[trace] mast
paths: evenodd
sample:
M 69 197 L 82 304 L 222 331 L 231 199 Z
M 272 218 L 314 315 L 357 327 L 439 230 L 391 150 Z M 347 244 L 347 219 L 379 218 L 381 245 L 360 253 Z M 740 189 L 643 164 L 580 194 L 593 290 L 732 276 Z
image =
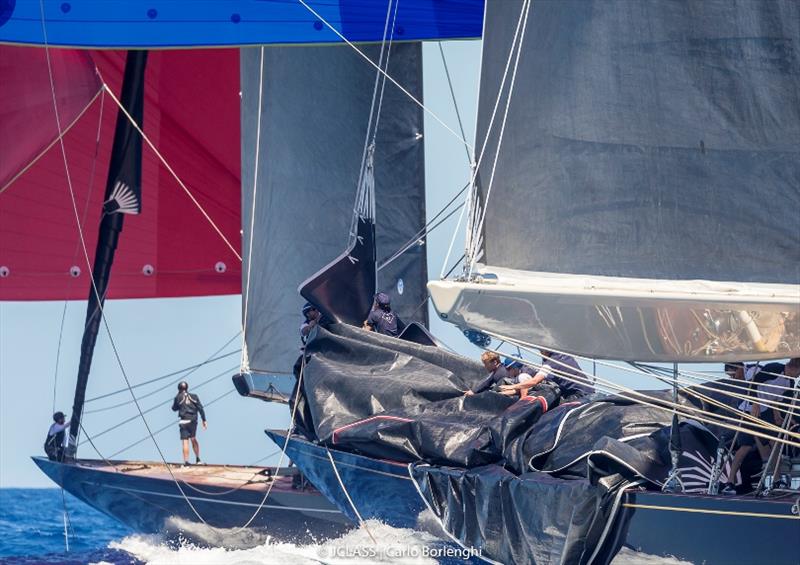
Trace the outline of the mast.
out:
M 69 442 L 65 453 L 69 457 L 75 457 L 87 383 L 98 333 L 102 317 L 102 309 L 107 290 L 116 249 L 123 226 L 125 214 L 138 214 L 141 210 L 141 179 L 142 139 L 123 112 L 118 111 L 102 213 L 89 293 L 86 318 L 70 425 Z M 121 93 L 121 104 L 141 128 L 143 119 L 145 69 L 148 51 L 128 51 Z

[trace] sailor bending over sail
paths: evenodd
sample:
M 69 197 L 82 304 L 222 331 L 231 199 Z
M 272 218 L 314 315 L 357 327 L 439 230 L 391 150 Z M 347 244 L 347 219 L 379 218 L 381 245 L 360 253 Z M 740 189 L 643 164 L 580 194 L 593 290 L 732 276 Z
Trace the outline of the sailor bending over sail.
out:
M 64 451 L 65 430 L 70 427 L 70 423 L 66 423 L 65 415 L 60 411 L 53 414 L 54 423 L 50 426 L 44 446 L 44 450 L 50 460 L 55 461 L 63 461 Z
M 203 406 L 198 396 L 188 392 L 188 383 L 183 381 L 178 384 L 178 393 L 175 398 L 172 407 L 172 411 L 177 411 L 180 419 L 179 424 L 180 438 L 182 441 L 182 446 L 184 466 L 189 466 L 189 442 L 190 440 L 196 457 L 196 463 L 201 464 L 199 443 L 196 438 L 197 425 L 198 421 L 198 412 L 202 420 L 203 430 L 207 429 L 207 422 Z
M 366 330 L 373 331 L 381 334 L 395 337 L 399 336 L 406 326 L 392 310 L 390 303 L 390 298 L 387 293 L 380 292 L 375 295 L 375 297 L 372 309 L 362 327 Z
M 568 355 L 556 353 L 544 349 L 540 350 L 543 360 L 542 366 L 536 374 L 527 378 L 526 373 L 520 373 L 518 383 L 500 386 L 500 393 L 510 396 L 520 395 L 521 397 L 527 395 L 529 389 L 533 388 L 546 381 L 558 386 L 561 394 L 561 402 L 569 402 L 577 400 L 594 393 L 594 387 L 589 384 L 589 377 L 583 372 L 575 359 Z
M 483 392 L 497 386 L 507 384 L 511 382 L 506 368 L 501 362 L 498 354 L 489 350 L 481 355 L 481 361 L 489 374 L 470 390 L 464 392 L 469 396 Z

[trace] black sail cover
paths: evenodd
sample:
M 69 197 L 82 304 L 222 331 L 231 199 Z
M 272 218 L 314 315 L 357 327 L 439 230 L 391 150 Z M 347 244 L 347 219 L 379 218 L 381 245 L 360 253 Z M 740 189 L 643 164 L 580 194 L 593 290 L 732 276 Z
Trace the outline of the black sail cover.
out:
M 299 351 L 302 300 L 297 286 L 340 255 L 347 247 L 372 97 L 377 71 L 348 46 L 318 47 L 271 47 L 263 50 L 264 71 L 261 109 L 258 105 L 260 49 L 241 50 L 242 108 L 242 160 L 243 310 L 246 304 L 246 343 L 252 372 L 290 375 Z M 394 85 L 386 83 L 375 152 L 376 242 L 378 263 L 393 253 L 425 225 L 423 111 Z M 425 247 L 415 246 L 378 274 L 378 289 L 391 295 L 393 307 L 403 320 L 427 323 L 426 293 L 427 273 Z M 417 98 L 422 99 L 422 55 L 420 43 L 392 44 L 388 73 Z M 258 179 L 254 183 L 256 134 L 259 117 L 261 121 Z M 380 45 L 359 46 L 377 64 L 380 54 Z M 252 256 L 249 248 L 251 228 L 253 232 Z
M 712 0 L 641 2 L 626 0 L 534 0 L 531 5 L 494 180 L 490 182 L 513 66 L 513 60 L 491 132 L 489 125 L 524 0 L 487 1 L 476 147 L 489 140 L 479 171 L 480 192 L 486 207 L 483 262 L 489 265 L 532 271 L 665 279 L 693 279 L 796 284 L 800 279 L 800 231 L 797 227 L 797 212 L 800 208 L 800 3 L 795 0 L 746 1 Z
M 578 563 L 610 561 L 616 550 L 619 498 L 626 488 L 639 483 L 658 489 L 667 477 L 671 466 L 669 448 L 671 411 L 666 408 L 671 392 L 647 390 L 648 402 L 663 408 L 641 405 L 628 398 L 597 397 L 561 404 L 557 386 L 544 386 L 537 395 L 517 400 L 490 391 L 472 396 L 463 394 L 486 376 L 480 364 L 433 346 L 419 345 L 336 323 L 327 329 L 317 328 L 307 346 L 308 360 L 303 373 L 303 391 L 297 429 L 312 439 L 336 449 L 356 452 L 370 457 L 409 463 L 421 495 L 448 532 L 466 546 L 482 549 L 483 556 L 505 563 Z M 685 471 L 687 491 L 707 488 L 708 478 L 698 475 L 698 459 L 711 465 L 718 441 L 709 430 L 687 420 L 679 428 L 683 449 L 679 467 L 693 468 L 691 480 Z M 680 402 L 688 403 L 691 399 L 682 392 Z

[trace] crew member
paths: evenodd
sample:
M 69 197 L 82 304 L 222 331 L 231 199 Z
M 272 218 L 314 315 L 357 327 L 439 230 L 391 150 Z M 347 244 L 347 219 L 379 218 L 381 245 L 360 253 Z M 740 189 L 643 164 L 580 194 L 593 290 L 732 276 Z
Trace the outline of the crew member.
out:
M 178 393 L 175 398 L 172 407 L 172 411 L 177 411 L 180 419 L 179 424 L 180 438 L 182 441 L 182 446 L 184 466 L 189 466 L 189 441 L 191 440 L 192 447 L 196 457 L 196 464 L 202 464 L 200 457 L 200 450 L 196 435 L 198 419 L 198 412 L 202 420 L 203 430 L 207 429 L 207 422 L 203 406 L 198 396 L 188 392 L 188 383 L 183 381 L 178 384 Z
M 65 430 L 69 428 L 70 424 L 66 422 L 65 415 L 60 411 L 53 414 L 53 419 L 54 423 L 50 426 L 44 446 L 44 450 L 46 454 L 51 461 L 63 461 L 64 451 Z
M 486 351 L 481 356 L 481 361 L 488 374 L 487 376 L 470 390 L 464 392 L 469 396 L 483 392 L 497 385 L 502 385 L 510 382 L 506 367 L 501 363 L 499 355 L 495 352 L 491 351 Z
M 561 397 L 561 402 L 569 402 L 578 400 L 594 392 L 594 387 L 590 385 L 588 376 L 582 372 L 576 360 L 571 356 L 542 349 L 540 351 L 543 361 L 541 369 L 531 378 L 517 384 L 501 385 L 500 392 L 509 396 L 528 394 L 527 390 L 541 384 L 545 379 L 559 386 Z
M 363 329 L 376 332 L 385 335 L 396 337 L 403 331 L 405 325 L 400 319 L 392 310 L 390 303 L 390 298 L 387 293 L 380 292 L 375 295 L 375 297 L 372 309 L 363 325 Z
M 302 345 L 301 350 L 304 349 L 309 334 L 316 326 L 320 324 L 322 316 L 317 307 L 309 302 L 306 302 L 302 309 L 302 313 L 304 317 L 304 321 L 301 323 L 300 330 L 300 334 Z
M 784 392 L 791 392 L 795 380 L 800 374 L 800 358 L 793 358 L 786 365 L 777 362 L 769 363 L 760 368 L 750 379 L 751 387 L 747 394 L 753 400 L 741 402 L 738 409 L 761 421 L 773 423 L 779 426 L 783 425 L 783 415 L 778 407 L 785 403 Z M 771 443 L 748 433 L 741 432 L 736 434 L 736 450 L 728 474 L 728 481 L 722 487 L 721 494 L 742 494 L 752 489 L 744 469 L 746 460 L 755 447 L 762 462 L 768 458 L 771 448 Z M 737 489 L 735 481 L 741 468 L 744 481 Z

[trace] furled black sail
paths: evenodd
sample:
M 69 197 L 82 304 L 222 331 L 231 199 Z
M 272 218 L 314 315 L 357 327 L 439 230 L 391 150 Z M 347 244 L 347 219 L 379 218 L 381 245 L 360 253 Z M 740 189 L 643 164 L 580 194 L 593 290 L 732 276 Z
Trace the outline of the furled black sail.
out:
M 103 206 L 103 211 L 92 271 L 92 285 L 89 290 L 88 304 L 71 419 L 67 455 L 75 456 L 87 384 L 98 333 L 102 319 L 102 309 L 109 282 L 115 253 L 124 223 L 125 214 L 138 214 L 141 210 L 141 182 L 142 138 L 121 110 L 118 112 Z M 130 51 L 127 56 L 121 95 L 121 104 L 141 128 L 143 123 L 145 71 L 148 51 Z
M 487 2 L 476 147 L 491 133 L 479 173 L 480 193 L 486 205 L 484 264 L 532 271 L 665 279 L 695 279 L 797 284 L 800 280 L 800 230 L 796 229 L 800 195 L 800 6 L 795 0 L 739 2 L 721 1 L 636 2 L 597 0 L 535 0 L 531 4 L 502 143 L 498 141 L 513 69 L 513 60 L 491 131 L 489 125 L 524 0 Z
M 647 391 L 649 406 L 624 397 L 595 397 L 562 404 L 558 386 L 540 386 L 534 395 L 517 400 L 491 391 L 466 397 L 463 393 L 485 377 L 482 365 L 436 347 L 422 346 L 335 323 L 327 329 L 318 328 L 305 348 L 308 356 L 303 382 L 304 409 L 298 412 L 298 429 L 316 443 L 379 460 L 411 464 L 410 471 L 426 504 L 449 532 L 466 547 L 481 548 L 484 557 L 505 563 L 607 563 L 619 548 L 619 499 L 627 487 L 641 484 L 657 490 L 667 479 L 670 469 L 670 412 L 665 408 L 670 396 L 667 391 Z M 711 475 L 703 476 L 715 453 L 717 438 L 697 423 L 684 422 L 678 429 L 684 448 L 678 463 L 683 470 L 687 490 L 704 490 Z M 690 394 L 681 394 L 679 402 L 687 406 L 693 401 Z M 360 485 L 351 482 L 347 487 L 356 491 Z
M 246 310 L 246 341 L 251 371 L 288 376 L 298 355 L 302 300 L 297 291 L 299 285 L 344 252 L 350 240 L 350 230 L 375 78 L 375 70 L 348 46 L 265 48 L 262 105 L 258 108 L 260 50 L 243 50 L 241 60 L 242 92 L 242 122 L 243 306 Z M 394 253 L 425 224 L 422 110 L 390 83 L 386 84 L 375 148 L 376 244 L 378 262 Z M 377 288 L 390 294 L 394 308 L 405 321 L 428 321 L 425 305 L 427 275 L 425 248 L 416 246 L 379 273 Z M 422 97 L 422 56 L 420 43 L 392 44 L 388 73 L 418 98 Z M 258 180 L 254 183 L 256 134 L 259 116 L 261 129 Z M 360 46 L 377 63 L 381 52 L 379 46 Z M 364 304 L 371 303 L 372 296 L 364 296 Z M 249 250 L 251 229 L 254 249 Z

